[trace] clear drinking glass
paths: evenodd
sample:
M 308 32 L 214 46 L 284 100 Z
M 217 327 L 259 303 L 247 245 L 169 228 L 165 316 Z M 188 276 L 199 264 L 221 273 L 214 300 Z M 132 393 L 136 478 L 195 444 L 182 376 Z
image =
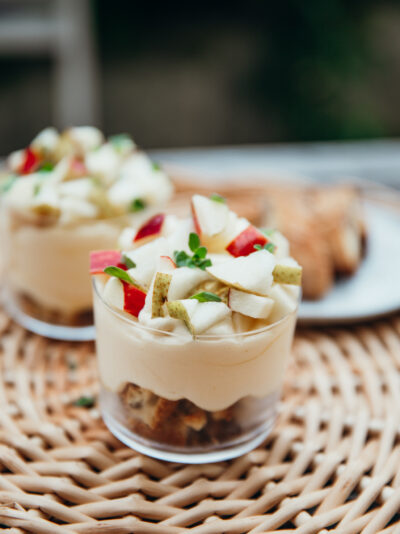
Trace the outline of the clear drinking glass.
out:
M 37 218 L 29 219 L 11 208 L 3 200 L 1 209 L 2 251 L 4 258 L 4 303 L 7 310 L 16 321 L 29 330 L 50 338 L 69 340 L 85 340 L 94 338 L 94 332 L 92 308 L 92 294 L 89 270 L 89 254 L 91 250 L 112 249 L 116 248 L 121 229 L 134 223 L 131 215 L 66 224 L 52 223 L 47 220 L 47 224 L 40 223 Z M 148 210 L 142 217 L 149 217 Z M 140 220 L 135 218 L 134 222 L 140 224 Z
M 238 456 L 252 450 L 266 438 L 274 423 L 283 377 L 293 338 L 297 310 L 275 323 L 254 331 L 230 335 L 201 335 L 191 338 L 146 327 L 105 303 L 98 289 L 99 280 L 95 280 L 93 284 L 97 355 L 101 386 L 100 403 L 103 419 L 112 433 L 127 445 L 140 452 L 162 460 L 189 463 L 203 463 L 224 460 Z

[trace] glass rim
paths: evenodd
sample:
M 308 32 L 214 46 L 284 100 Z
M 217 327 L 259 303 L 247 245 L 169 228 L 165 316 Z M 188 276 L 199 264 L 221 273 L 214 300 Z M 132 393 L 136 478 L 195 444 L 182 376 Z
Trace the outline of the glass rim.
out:
M 298 310 L 301 299 L 301 287 L 300 292 L 295 309 L 275 322 L 264 326 L 255 330 L 223 334 L 204 334 L 194 335 L 193 339 L 199 340 L 232 339 L 232 338 L 247 337 L 264 333 L 270 330 L 274 330 L 278 326 L 283 324 L 291 318 L 297 315 Z M 128 314 L 113 307 L 106 303 L 99 291 L 97 285 L 99 282 L 96 278 L 96 276 L 92 276 L 92 286 L 95 294 L 106 308 L 110 312 L 115 316 L 134 327 L 153 333 L 165 335 L 176 338 L 182 338 L 182 336 L 173 332 L 170 332 L 144 325 L 130 318 Z M 96 319 L 95 321 L 95 328 L 96 326 Z

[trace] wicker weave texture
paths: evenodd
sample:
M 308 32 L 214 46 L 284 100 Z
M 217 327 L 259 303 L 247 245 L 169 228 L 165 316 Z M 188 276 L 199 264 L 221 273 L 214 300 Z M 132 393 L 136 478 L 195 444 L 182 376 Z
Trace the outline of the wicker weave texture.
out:
M 105 428 L 96 408 L 74 406 L 78 397 L 97 395 L 95 348 L 89 343 L 73 345 L 49 341 L 27 333 L 0 313 L 1 346 L 0 413 L 0 523 L 12 534 L 27 532 L 50 534 L 139 533 L 176 534 L 189 531 L 195 534 L 285 532 L 308 533 L 325 532 L 330 529 L 342 533 L 400 533 L 400 442 L 400 316 L 360 328 L 329 331 L 300 331 L 296 337 L 293 356 L 288 370 L 279 420 L 266 444 L 251 453 L 230 462 L 196 466 L 168 464 L 139 455 L 119 443 Z

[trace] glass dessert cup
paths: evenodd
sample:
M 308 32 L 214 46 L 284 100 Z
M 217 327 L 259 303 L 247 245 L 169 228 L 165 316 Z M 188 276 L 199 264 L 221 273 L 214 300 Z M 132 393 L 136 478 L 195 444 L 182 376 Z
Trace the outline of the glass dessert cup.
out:
M 1 220 L 4 263 L 4 305 L 10 315 L 21 325 L 31 331 L 50 338 L 75 341 L 94 339 L 95 333 L 93 323 L 91 282 L 88 270 L 90 250 L 116 248 L 119 236 L 123 227 L 132 224 L 132 217 L 128 215 L 106 219 L 97 219 L 63 225 L 55 223 L 40 224 L 40 219 L 26 218 L 3 203 L 1 209 Z M 146 210 L 145 218 L 150 215 Z
M 264 441 L 273 426 L 286 364 L 289 357 L 296 320 L 297 309 L 275 323 L 253 331 L 237 334 L 185 336 L 146 327 L 131 319 L 127 314 L 109 306 L 102 298 L 95 279 L 93 286 L 98 366 L 101 384 L 100 405 L 103 418 L 110 431 L 125 444 L 140 452 L 162 460 L 187 463 L 205 463 L 225 460 L 239 456 L 253 449 Z

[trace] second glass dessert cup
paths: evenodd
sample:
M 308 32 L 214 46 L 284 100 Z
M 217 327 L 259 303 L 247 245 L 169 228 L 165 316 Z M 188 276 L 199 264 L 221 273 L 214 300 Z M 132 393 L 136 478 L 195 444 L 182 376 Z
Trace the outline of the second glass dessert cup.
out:
M 2 239 L 4 259 L 4 303 L 7 310 L 16 321 L 29 330 L 50 338 L 76 341 L 93 339 L 95 333 L 93 323 L 91 283 L 88 268 L 90 250 L 115 248 L 122 228 L 130 223 L 130 219 L 126 216 L 104 219 L 82 221 L 66 225 L 55 224 L 41 225 L 34 220 L 26 219 L 2 202 L 1 215 Z
M 150 456 L 164 460 L 189 463 L 202 463 L 225 460 L 248 452 L 264 441 L 274 423 L 284 372 L 290 352 L 296 319 L 296 310 L 275 323 L 253 331 L 230 335 L 215 335 L 183 336 L 146 327 L 131 319 L 128 315 L 109 306 L 102 298 L 95 279 L 93 283 L 97 353 L 101 387 L 100 401 L 103 418 L 109 428 L 119 439 L 132 448 Z

